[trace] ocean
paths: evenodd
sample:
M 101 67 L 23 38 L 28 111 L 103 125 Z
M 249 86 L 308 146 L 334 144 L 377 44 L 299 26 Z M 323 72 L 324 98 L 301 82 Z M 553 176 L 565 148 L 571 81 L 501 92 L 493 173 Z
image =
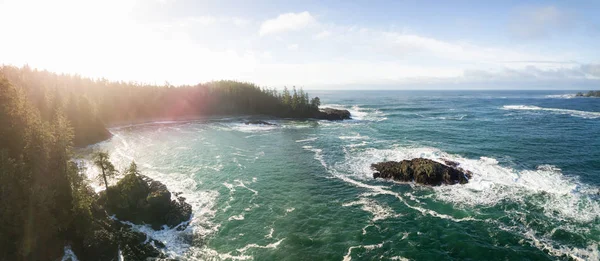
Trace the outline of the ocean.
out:
M 324 107 L 348 109 L 354 119 L 340 122 L 260 118 L 278 125 L 244 125 L 245 117 L 211 118 L 196 121 L 158 122 L 111 128 L 114 138 L 78 152 L 85 157 L 93 150 L 107 150 L 116 166 L 122 170 L 134 159 L 143 173 L 166 184 L 172 192 L 181 192 L 194 211 L 190 225 L 183 231 L 165 229 L 156 232 L 145 226 L 133 227 L 166 244 L 165 252 L 172 258 L 185 260 L 600 260 L 600 99 L 574 97 L 574 91 L 311 91 L 310 95 L 320 97 Z M 462 168 L 474 172 L 469 184 L 431 187 L 373 179 L 370 164 L 382 161 L 418 158 L 457 161 Z M 92 179 L 99 172 L 90 166 L 85 173 Z

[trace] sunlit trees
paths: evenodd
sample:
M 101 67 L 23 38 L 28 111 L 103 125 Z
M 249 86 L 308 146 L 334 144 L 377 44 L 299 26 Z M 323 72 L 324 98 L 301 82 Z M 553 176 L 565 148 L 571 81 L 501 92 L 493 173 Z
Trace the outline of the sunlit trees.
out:
M 71 162 L 70 148 L 72 132 L 68 122 L 60 110 L 56 110 L 52 123 L 42 119 L 40 112 L 28 100 L 21 89 L 14 86 L 0 75 L 0 211 L 0 260 L 52 260 L 59 257 L 67 239 L 72 235 L 78 233 L 75 217 L 80 217 L 80 213 L 89 212 L 89 205 L 82 200 L 81 191 L 86 190 L 76 164 Z
M 308 94 L 301 89 L 295 87 L 291 90 L 286 87 L 281 91 L 257 86 L 251 83 L 232 81 L 215 81 L 191 86 L 187 85 L 174 87 L 170 84 L 160 85 L 151 85 L 132 82 L 112 82 L 105 79 L 91 79 L 73 75 L 61 75 L 45 71 L 36 70 L 26 67 L 2 66 L 0 71 L 8 80 L 16 86 L 39 111 L 42 121 L 52 121 L 58 110 L 63 111 L 74 131 L 73 142 L 75 146 L 83 146 L 101 141 L 110 137 L 110 133 L 106 130 L 105 125 L 160 119 L 176 119 L 182 117 L 224 115 L 252 115 L 256 114 L 295 118 L 306 118 L 314 115 L 316 107 L 310 105 Z
M 103 181 L 106 188 L 107 194 L 108 192 L 108 178 L 112 178 L 116 176 L 118 173 L 115 168 L 113 164 L 110 162 L 108 153 L 106 152 L 96 152 L 93 157 L 93 161 L 94 165 L 100 169 L 101 169 L 101 173 L 102 175 L 98 177 Z

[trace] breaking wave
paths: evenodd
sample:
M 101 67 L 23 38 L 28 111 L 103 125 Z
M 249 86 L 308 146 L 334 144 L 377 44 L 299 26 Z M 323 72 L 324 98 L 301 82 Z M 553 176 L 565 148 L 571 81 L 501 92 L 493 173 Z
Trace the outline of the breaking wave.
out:
M 515 110 L 538 111 L 548 111 L 557 114 L 570 115 L 576 117 L 587 118 L 591 119 L 600 118 L 600 112 L 596 112 L 584 111 L 566 109 L 554 108 L 547 108 L 535 106 L 527 105 L 504 105 L 501 109 L 508 110 Z

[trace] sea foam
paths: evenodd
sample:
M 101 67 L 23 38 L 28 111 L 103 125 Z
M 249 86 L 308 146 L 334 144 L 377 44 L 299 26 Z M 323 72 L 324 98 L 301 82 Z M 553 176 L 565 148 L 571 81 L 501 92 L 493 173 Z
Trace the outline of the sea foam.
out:
M 547 111 L 556 114 L 570 115 L 576 117 L 586 118 L 591 119 L 600 118 L 600 112 L 583 111 L 567 109 L 553 108 L 547 108 L 535 106 L 527 105 L 504 105 L 501 109 L 508 110 L 515 110 L 538 111 Z

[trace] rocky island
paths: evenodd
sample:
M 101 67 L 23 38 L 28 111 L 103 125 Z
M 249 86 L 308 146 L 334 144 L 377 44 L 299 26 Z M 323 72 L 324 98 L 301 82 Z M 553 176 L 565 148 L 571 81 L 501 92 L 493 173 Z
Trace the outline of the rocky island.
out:
M 576 97 L 596 97 L 596 98 L 600 97 L 600 91 L 590 91 L 586 93 L 580 92 L 579 91 L 576 95 Z
M 318 119 L 322 119 L 334 121 L 337 120 L 351 119 L 351 115 L 349 111 L 347 110 L 336 109 L 330 108 L 323 108 L 325 109 L 321 109 L 317 112 L 316 112 L 314 117 Z
M 404 160 L 399 162 L 391 161 L 376 163 L 372 164 L 371 168 L 376 171 L 373 174 L 373 178 L 392 179 L 396 181 L 409 182 L 414 182 L 420 184 L 434 186 L 444 185 L 463 184 L 467 183 L 472 176 L 471 172 L 458 167 L 458 163 L 451 161 L 445 161 L 445 164 L 440 163 L 429 159 L 421 158 L 416 158 L 411 160 Z

